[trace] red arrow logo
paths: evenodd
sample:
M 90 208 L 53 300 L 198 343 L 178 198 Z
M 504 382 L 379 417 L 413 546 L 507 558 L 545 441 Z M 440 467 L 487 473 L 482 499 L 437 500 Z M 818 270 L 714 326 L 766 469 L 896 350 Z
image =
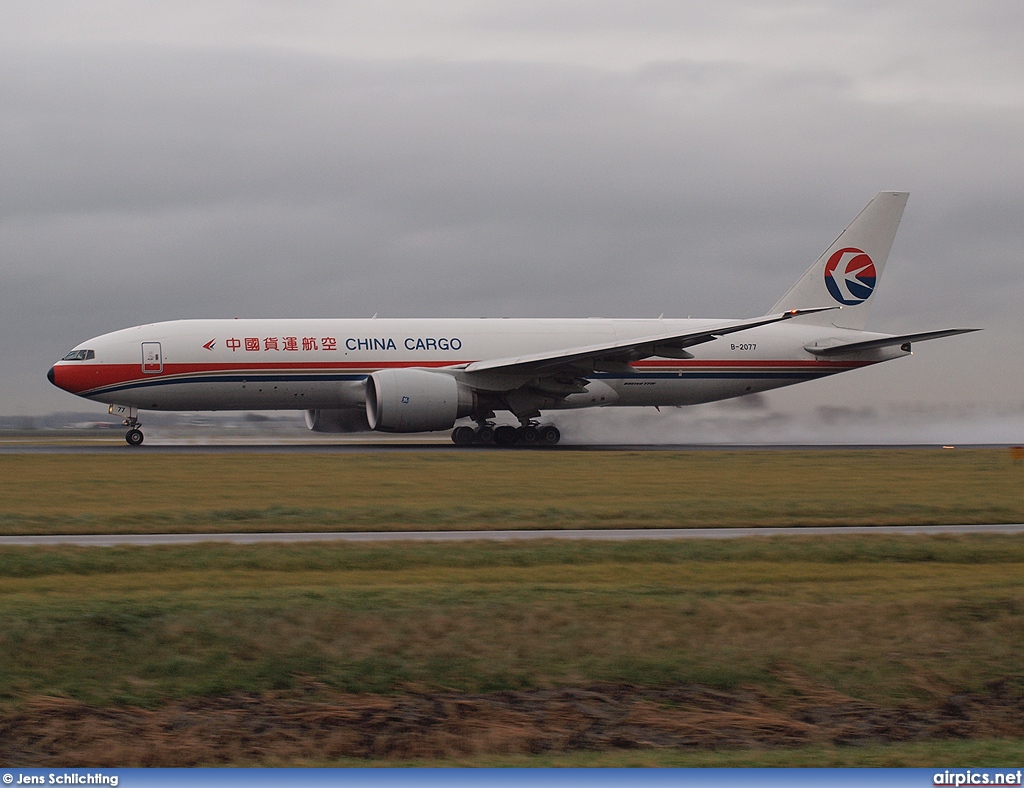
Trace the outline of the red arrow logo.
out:
M 205 343 L 202 347 L 208 350 L 212 351 L 214 345 L 216 341 L 216 339 L 212 339 L 207 343 Z

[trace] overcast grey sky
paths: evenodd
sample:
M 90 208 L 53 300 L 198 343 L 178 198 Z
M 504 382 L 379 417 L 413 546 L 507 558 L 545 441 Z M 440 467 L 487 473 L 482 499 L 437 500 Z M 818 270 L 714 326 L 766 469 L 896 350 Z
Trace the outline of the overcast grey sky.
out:
M 778 407 L 862 407 L 866 402 L 931 403 L 1024 411 L 1024 274 L 1024 2 L 970 2 L 528 2 L 137 2 L 0 2 L 0 327 L 3 336 L 0 414 L 97 409 L 49 386 L 44 373 L 71 346 L 91 336 L 138 323 L 175 318 L 252 316 L 749 316 L 765 312 L 879 189 L 908 189 L 912 195 L 876 302 L 872 328 L 896 332 L 958 326 L 984 326 L 984 333 L 919 345 L 911 359 L 768 395 Z

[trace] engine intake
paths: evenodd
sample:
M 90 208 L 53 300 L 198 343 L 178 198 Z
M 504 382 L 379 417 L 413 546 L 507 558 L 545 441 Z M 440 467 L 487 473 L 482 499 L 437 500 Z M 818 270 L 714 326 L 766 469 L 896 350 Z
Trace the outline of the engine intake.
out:
M 424 432 L 450 429 L 457 418 L 473 413 L 473 393 L 468 387 L 462 386 L 451 375 L 419 369 L 385 369 L 372 373 L 367 380 L 366 401 L 366 418 L 371 429 L 386 432 Z

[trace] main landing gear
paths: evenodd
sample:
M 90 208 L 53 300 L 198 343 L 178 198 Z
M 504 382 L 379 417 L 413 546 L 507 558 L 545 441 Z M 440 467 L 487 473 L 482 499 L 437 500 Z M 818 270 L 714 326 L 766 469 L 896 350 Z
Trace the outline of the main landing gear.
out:
M 476 445 L 494 445 L 504 447 L 517 445 L 538 447 L 556 445 L 560 439 L 560 431 L 553 425 L 537 425 L 531 423 L 518 428 L 508 425 L 494 426 L 484 422 L 479 427 L 461 426 L 454 429 L 451 437 L 454 443 L 461 446 Z

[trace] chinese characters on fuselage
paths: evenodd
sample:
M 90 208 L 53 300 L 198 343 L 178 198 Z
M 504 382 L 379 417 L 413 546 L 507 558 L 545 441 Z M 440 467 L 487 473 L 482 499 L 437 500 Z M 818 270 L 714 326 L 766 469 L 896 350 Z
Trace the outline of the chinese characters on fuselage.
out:
M 226 340 L 225 346 L 233 352 L 241 350 L 248 352 L 287 351 L 338 351 L 341 347 L 350 351 L 397 351 L 400 347 L 410 351 L 422 350 L 441 351 L 459 351 L 462 347 L 462 341 L 457 337 L 407 337 L 398 342 L 392 337 L 356 338 L 352 337 L 346 338 L 339 346 L 339 340 L 334 337 L 314 337 L 282 336 L 284 337 L 247 337 L 241 338 L 233 337 Z

